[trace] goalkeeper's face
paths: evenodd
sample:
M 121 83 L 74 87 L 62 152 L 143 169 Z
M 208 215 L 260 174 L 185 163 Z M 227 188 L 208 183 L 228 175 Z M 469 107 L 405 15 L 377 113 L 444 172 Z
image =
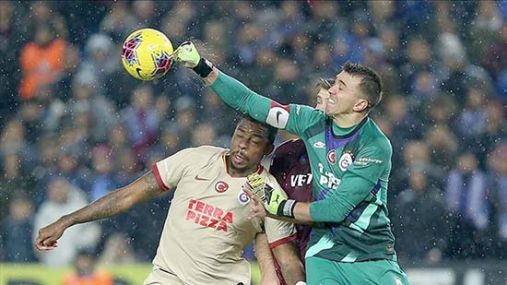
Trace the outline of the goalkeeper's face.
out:
M 249 174 L 254 171 L 255 171 L 263 156 L 269 154 L 273 147 L 268 138 L 269 134 L 267 127 L 259 123 L 251 121 L 243 118 L 237 126 L 232 138 L 230 154 L 229 153 L 230 167 L 234 169 L 234 170 L 243 174 Z

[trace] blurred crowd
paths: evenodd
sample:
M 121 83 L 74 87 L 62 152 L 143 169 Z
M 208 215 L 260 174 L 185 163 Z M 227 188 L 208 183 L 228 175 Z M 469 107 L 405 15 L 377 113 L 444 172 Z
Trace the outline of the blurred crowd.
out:
M 73 227 L 63 237 L 57 250 L 42 254 L 33 251 L 32 240 L 39 228 L 136 179 L 155 162 L 183 148 L 208 144 L 226 147 L 233 130 L 234 111 L 225 106 L 213 93 L 203 87 L 192 72 L 174 65 L 162 80 L 145 83 L 130 77 L 122 68 L 120 61 L 122 42 L 132 31 L 144 27 L 156 28 L 165 33 L 175 46 L 186 40 L 195 40 L 205 56 L 226 72 L 238 78 L 255 91 L 284 103 L 315 104 L 313 89 L 316 79 L 334 77 L 346 61 L 362 63 L 378 70 L 385 82 L 385 98 L 379 109 L 372 115 L 391 140 L 394 150 L 393 167 L 389 190 L 390 215 L 397 240 L 397 251 L 403 264 L 438 263 L 444 260 L 499 259 L 507 257 L 507 137 L 506 115 L 507 95 L 507 1 L 483 1 L 454 2 L 450 1 L 342 1 L 205 1 L 158 2 L 144 1 L 58 1 L 28 2 L 0 1 L 0 189 L 0 262 L 41 262 L 54 266 L 71 264 L 80 250 L 92 247 L 104 263 L 150 261 L 154 254 L 169 205 L 169 197 L 140 206 L 117 218 Z M 278 142 L 291 136 L 281 131 Z

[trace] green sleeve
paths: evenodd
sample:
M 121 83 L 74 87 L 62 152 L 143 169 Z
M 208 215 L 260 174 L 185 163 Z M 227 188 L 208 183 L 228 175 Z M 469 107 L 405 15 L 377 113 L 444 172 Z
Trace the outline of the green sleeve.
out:
M 322 112 L 316 110 L 308 106 L 292 104 L 288 105 L 282 105 L 275 101 L 256 93 L 234 78 L 220 72 L 219 76 L 211 86 L 212 89 L 225 103 L 241 113 L 246 114 L 258 121 L 263 122 L 280 129 L 285 129 L 290 132 L 299 136 L 302 134 L 307 127 L 313 125 L 316 120 L 321 119 L 325 117 Z
M 216 80 L 210 87 L 225 103 L 241 113 L 246 114 L 259 121 L 265 122 L 272 100 L 258 94 L 248 88 L 243 84 L 237 80 L 221 72 Z
M 317 201 L 310 203 L 310 215 L 313 221 L 318 222 L 332 222 L 339 223 L 343 221 L 352 210 L 364 200 L 373 195 L 377 195 L 379 188 L 372 192 L 375 188 L 386 187 L 391 167 L 391 161 L 392 149 L 388 142 L 377 141 L 366 147 L 360 152 L 355 160 L 347 169 L 338 188 L 322 200 Z

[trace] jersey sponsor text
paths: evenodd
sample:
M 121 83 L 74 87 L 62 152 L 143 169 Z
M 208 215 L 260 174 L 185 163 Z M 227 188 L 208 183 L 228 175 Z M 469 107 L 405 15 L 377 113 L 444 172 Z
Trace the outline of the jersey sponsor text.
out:
M 228 228 L 228 224 L 233 222 L 233 214 L 230 212 L 226 212 L 220 208 L 195 199 L 191 199 L 188 204 L 188 210 L 186 216 L 186 220 L 190 220 L 197 224 L 202 226 L 211 228 L 215 228 L 219 231 L 223 231 L 227 232 Z

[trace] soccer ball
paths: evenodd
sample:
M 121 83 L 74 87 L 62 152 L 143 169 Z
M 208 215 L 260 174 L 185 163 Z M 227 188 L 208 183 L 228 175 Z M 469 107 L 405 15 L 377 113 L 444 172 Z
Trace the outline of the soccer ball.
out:
M 138 79 L 143 80 L 151 80 L 159 78 L 166 74 L 171 65 L 171 59 L 170 57 L 173 52 L 173 48 L 169 39 L 162 33 L 156 30 L 148 28 L 137 30 L 130 34 L 124 42 L 121 60 L 124 67 L 129 74 Z

